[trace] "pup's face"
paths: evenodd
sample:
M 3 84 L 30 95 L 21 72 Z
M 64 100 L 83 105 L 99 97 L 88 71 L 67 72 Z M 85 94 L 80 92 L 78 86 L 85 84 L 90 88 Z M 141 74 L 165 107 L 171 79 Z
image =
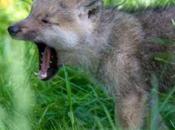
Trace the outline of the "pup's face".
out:
M 37 44 L 39 50 L 40 58 L 40 66 L 39 77 L 44 80 L 48 79 L 56 73 L 58 68 L 62 64 L 56 59 L 59 59 L 57 52 L 59 50 L 71 50 L 77 47 L 79 43 L 80 39 L 84 39 L 92 33 L 95 28 L 97 22 L 100 14 L 100 9 L 102 5 L 100 0 L 34 0 L 31 12 L 29 16 L 25 19 L 9 27 L 8 30 L 10 34 L 13 38 L 25 40 L 32 41 Z

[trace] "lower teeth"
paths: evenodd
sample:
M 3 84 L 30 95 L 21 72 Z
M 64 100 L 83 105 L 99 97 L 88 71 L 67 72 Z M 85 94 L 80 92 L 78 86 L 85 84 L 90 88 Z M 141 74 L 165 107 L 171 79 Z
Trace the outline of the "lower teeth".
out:
M 40 72 L 40 75 L 39 75 L 41 79 L 43 79 L 47 77 L 47 73 Z

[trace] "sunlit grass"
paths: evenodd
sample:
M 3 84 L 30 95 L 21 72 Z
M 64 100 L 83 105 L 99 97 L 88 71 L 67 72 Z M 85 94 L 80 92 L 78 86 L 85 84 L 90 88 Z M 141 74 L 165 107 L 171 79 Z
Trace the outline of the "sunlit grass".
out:
M 29 123 L 28 115 L 32 113 L 32 111 L 34 103 L 34 99 L 33 94 L 28 77 L 28 73 L 26 72 L 25 63 L 26 60 L 25 53 L 26 48 L 24 43 L 17 43 L 19 42 L 13 40 L 9 37 L 7 32 L 7 28 L 12 21 L 18 20 L 27 16 L 27 11 L 24 10 L 24 6 L 22 6 L 22 2 L 17 1 L 13 0 L 1 0 L 0 3 L 1 15 L 0 13 L 1 24 L 0 28 L 1 32 L 0 47 L 1 52 L 0 59 L 1 74 L 0 75 L 1 76 L 0 81 L 1 89 L 0 87 L 1 92 L 0 101 L 1 102 L 0 109 L 0 115 L 1 113 L 0 120 L 0 129 L 4 130 L 8 129 L 9 130 L 30 130 L 32 127 L 30 121 Z
M 13 5 L 13 0 L 0 0 L 0 9 L 3 9 L 8 8 L 8 7 Z
M 27 117 L 31 112 L 32 108 L 34 104 L 33 95 L 28 77 L 25 66 L 25 51 L 24 53 L 25 49 L 24 44 L 23 45 L 13 46 L 13 48 L 15 51 L 12 50 L 10 54 L 10 58 L 12 58 L 10 64 L 7 65 L 9 65 L 8 68 L 9 73 L 10 73 L 8 81 L 9 81 L 9 86 L 11 87 L 13 98 L 13 100 L 12 100 L 14 112 L 12 117 L 12 126 L 14 126 L 10 129 L 15 130 L 30 130 L 31 128 L 29 121 L 27 118 Z

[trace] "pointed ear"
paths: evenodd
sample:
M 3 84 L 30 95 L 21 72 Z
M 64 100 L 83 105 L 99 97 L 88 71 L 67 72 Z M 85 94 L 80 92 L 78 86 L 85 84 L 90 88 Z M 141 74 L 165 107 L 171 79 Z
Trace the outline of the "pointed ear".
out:
M 92 19 L 92 20 L 96 19 L 99 15 L 103 7 L 103 3 L 102 0 L 88 0 L 88 2 L 82 4 L 80 8 L 81 8 L 80 14 L 81 12 L 80 16 L 87 17 L 89 18 L 87 19 Z

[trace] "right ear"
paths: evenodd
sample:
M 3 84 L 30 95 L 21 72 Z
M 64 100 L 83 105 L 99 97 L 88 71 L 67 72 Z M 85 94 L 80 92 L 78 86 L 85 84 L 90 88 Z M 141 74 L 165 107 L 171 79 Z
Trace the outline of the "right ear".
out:
M 87 17 L 89 19 L 93 20 L 97 18 L 101 12 L 102 7 L 103 9 L 103 4 L 102 0 L 88 0 L 88 2 L 85 2 L 81 3 L 79 8 L 80 10 L 80 16 L 83 17 Z

